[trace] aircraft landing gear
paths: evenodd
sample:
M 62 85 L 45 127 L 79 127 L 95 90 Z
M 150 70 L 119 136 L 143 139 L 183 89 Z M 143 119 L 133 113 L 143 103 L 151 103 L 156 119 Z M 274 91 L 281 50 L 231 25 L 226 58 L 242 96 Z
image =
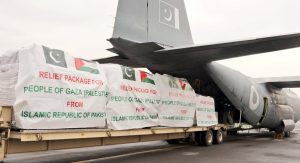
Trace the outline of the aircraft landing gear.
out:
M 284 137 L 287 138 L 291 136 L 291 132 L 290 131 L 284 132 L 276 132 L 275 130 L 275 134 L 274 138 L 277 139 L 283 139 Z
M 285 126 L 281 125 L 280 126 L 275 129 L 274 128 L 275 136 L 274 134 L 274 139 L 283 139 L 284 134 L 283 136 L 284 132 L 284 127 Z
M 291 132 L 289 131 L 285 132 L 284 133 L 284 137 L 286 137 L 287 138 L 291 136 Z
M 282 124 L 281 126 L 276 129 L 275 130 L 275 139 L 283 139 L 284 137 L 287 138 L 291 136 L 291 131 L 284 131 L 284 125 Z

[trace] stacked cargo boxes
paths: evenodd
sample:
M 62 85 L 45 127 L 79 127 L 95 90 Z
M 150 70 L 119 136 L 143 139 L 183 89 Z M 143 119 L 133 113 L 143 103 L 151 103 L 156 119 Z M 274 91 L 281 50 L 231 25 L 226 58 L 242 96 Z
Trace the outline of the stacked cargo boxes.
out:
M 213 99 L 208 97 L 203 97 L 196 94 L 186 79 L 173 77 L 169 75 L 152 74 L 136 69 L 114 64 L 101 65 L 95 62 L 73 57 L 63 51 L 39 45 L 33 45 L 28 47 L 1 57 L 6 59 L 4 63 L 0 62 L 1 65 L 13 64 L 14 66 L 6 66 L 7 70 L 3 73 L 1 71 L 0 78 L 6 83 L 12 84 L 4 88 L 0 88 L 0 94 L 6 94 L 0 97 L 0 105 L 12 105 L 14 102 L 14 118 L 16 127 L 24 129 L 50 129 L 73 128 L 107 128 L 115 130 L 122 130 L 133 129 L 157 126 L 176 127 L 189 127 L 193 126 L 194 116 L 196 117 L 198 126 L 205 126 L 214 125 L 218 122 L 215 116 Z M 12 72 L 14 78 L 7 76 L 8 72 Z M 4 99 L 10 95 L 12 97 L 10 101 Z

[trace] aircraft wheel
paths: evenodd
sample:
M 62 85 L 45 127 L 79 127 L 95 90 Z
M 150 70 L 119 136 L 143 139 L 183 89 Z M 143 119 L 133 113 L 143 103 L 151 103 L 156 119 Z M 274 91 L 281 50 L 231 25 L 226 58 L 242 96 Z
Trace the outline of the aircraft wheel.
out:
M 173 144 L 180 144 L 180 140 L 178 139 L 169 139 L 171 140 L 167 140 L 165 141 L 169 144 L 175 145 Z
M 210 130 L 206 130 L 208 131 L 204 131 L 201 136 L 201 139 L 204 146 L 211 146 L 213 143 L 213 132 Z
M 213 131 L 213 143 L 216 144 L 222 144 L 224 139 L 224 135 L 222 130 L 220 128 L 219 130 Z
M 284 125 L 282 123 L 280 126 L 275 129 L 275 133 L 278 134 L 282 134 L 284 131 Z
M 284 133 L 284 137 L 286 137 L 286 138 L 291 136 L 291 132 L 289 131 L 285 132 Z

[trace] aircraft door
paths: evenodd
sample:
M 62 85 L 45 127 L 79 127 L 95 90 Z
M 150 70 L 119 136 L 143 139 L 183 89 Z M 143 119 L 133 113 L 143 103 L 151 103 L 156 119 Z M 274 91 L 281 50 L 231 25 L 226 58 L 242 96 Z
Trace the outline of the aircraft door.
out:
M 265 118 L 269 108 L 268 101 L 269 103 L 269 99 L 266 97 L 262 98 L 264 99 L 264 103 L 263 112 L 261 117 L 259 121 L 259 124 L 261 124 Z

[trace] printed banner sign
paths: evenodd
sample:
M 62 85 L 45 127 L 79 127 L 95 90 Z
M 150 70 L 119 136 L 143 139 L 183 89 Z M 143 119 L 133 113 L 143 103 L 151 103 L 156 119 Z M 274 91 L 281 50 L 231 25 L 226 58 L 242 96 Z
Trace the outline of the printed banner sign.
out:
M 161 92 L 161 104 L 158 109 L 159 123 L 160 126 L 177 127 L 189 127 L 193 125 L 194 116 L 195 112 L 195 105 L 196 107 L 195 100 L 196 95 L 194 91 L 186 79 L 178 78 L 166 75 L 155 74 L 156 79 L 158 88 Z
M 103 70 L 98 63 L 72 57 L 61 50 L 53 49 L 38 45 L 34 45 L 28 48 L 22 49 L 18 52 L 19 58 L 19 66 L 18 81 L 16 87 L 16 101 L 14 107 L 14 115 L 16 127 L 26 129 L 48 129 L 71 128 L 91 128 L 98 127 L 102 128 L 106 126 L 106 115 L 105 108 L 108 98 L 108 92 L 107 81 Z
M 101 65 L 105 70 L 109 85 L 110 91 L 110 97 L 106 108 L 107 112 L 107 116 L 108 128 L 116 130 L 122 130 L 140 128 L 149 127 L 158 125 L 157 108 L 160 103 L 160 92 L 156 86 L 156 82 L 152 74 L 136 69 L 119 65 L 113 64 L 109 64 L 105 65 Z
M 197 95 L 196 100 L 196 116 L 197 126 L 210 126 L 218 124 L 217 113 L 216 111 L 215 113 L 215 106 L 214 99 L 210 97 L 200 96 L 202 95 Z

